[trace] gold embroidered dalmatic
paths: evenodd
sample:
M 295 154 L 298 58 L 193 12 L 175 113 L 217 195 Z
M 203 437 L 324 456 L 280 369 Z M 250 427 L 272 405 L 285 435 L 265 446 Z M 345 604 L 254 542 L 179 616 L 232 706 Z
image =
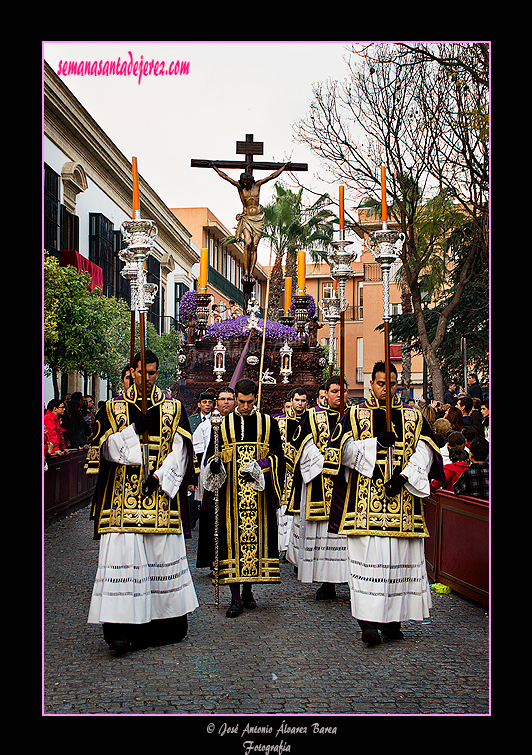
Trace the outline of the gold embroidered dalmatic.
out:
M 399 494 L 392 498 L 387 496 L 384 489 L 387 454 L 386 449 L 378 449 L 374 472 L 371 478 L 350 469 L 347 484 L 344 475 L 344 468 L 340 464 L 343 444 L 351 437 L 356 441 L 376 437 L 385 426 L 385 410 L 380 407 L 372 394 L 365 404 L 350 409 L 338 424 L 332 436 L 325 454 L 324 474 L 333 475 L 334 486 L 329 531 L 345 535 L 372 535 L 392 537 L 428 537 L 429 533 L 425 523 L 424 510 L 421 500 L 403 487 Z M 441 458 L 439 450 L 428 425 L 417 409 L 403 405 L 396 394 L 393 398 L 392 411 L 393 429 L 397 437 L 394 447 L 394 470 L 399 472 L 406 466 L 421 439 L 431 446 L 435 459 L 432 467 L 437 467 L 437 457 Z
M 294 410 L 290 408 L 290 411 L 276 418 L 280 430 L 281 440 L 286 460 L 293 450 L 290 441 L 301 422 L 306 416 L 307 410 L 300 416 L 296 415 Z M 288 505 L 291 499 L 293 479 L 293 466 L 286 463 L 285 482 L 283 487 L 281 505 Z
M 219 545 L 220 549 L 219 566 L 219 584 L 273 582 L 280 582 L 276 511 L 281 501 L 284 476 L 284 461 L 278 423 L 268 415 L 256 411 L 247 417 L 234 412 L 226 416 L 220 428 L 220 458 L 228 475 L 219 492 Z M 242 468 L 254 461 L 259 462 L 264 474 L 266 486 L 262 492 L 242 478 Z M 204 491 L 203 507 L 208 509 L 211 515 L 209 527 L 213 528 L 214 493 Z M 213 458 L 213 436 L 207 452 L 207 465 Z
M 287 514 L 302 513 L 307 521 L 326 521 L 329 516 L 333 483 L 330 477 L 320 474 L 306 486 L 305 512 L 300 512 L 300 505 L 301 476 L 299 470 L 299 465 L 302 452 L 307 442 L 313 441 L 321 453 L 325 454 L 331 434 L 339 419 L 339 412 L 328 408 L 314 407 L 308 410 L 305 420 L 301 422 L 299 428 L 286 444 L 287 472 L 293 480 Z
M 95 535 L 111 532 L 159 533 L 163 534 L 182 533 L 179 494 L 173 500 L 159 487 L 149 496 L 143 495 L 144 471 L 142 466 L 121 464 L 106 460 L 101 450 L 110 435 L 120 432 L 133 423 L 141 411 L 141 400 L 133 384 L 125 393 L 108 401 L 97 415 L 94 436 L 87 456 L 86 473 L 99 475 L 91 515 L 96 524 Z M 148 412 L 152 418 L 149 440 L 149 452 L 150 472 L 157 470 L 171 451 L 175 433 L 182 434 L 192 463 L 191 437 L 187 417 L 179 401 L 167 398 L 161 390 L 155 387 L 148 402 Z

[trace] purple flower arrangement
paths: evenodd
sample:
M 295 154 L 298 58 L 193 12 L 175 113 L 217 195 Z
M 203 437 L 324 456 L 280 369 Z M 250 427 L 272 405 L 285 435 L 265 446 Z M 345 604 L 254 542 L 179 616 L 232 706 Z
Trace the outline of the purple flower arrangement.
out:
M 248 316 L 242 315 L 235 318 L 226 320 L 208 325 L 204 337 L 209 338 L 227 340 L 233 338 L 247 337 L 249 335 L 248 322 Z M 282 340 L 286 339 L 290 341 L 299 339 L 297 328 L 284 325 L 276 321 L 266 320 L 266 338 L 274 340 Z M 258 319 L 258 325 L 261 330 L 261 334 L 264 326 L 264 319 Z
M 307 317 L 308 321 L 312 320 L 316 314 L 316 304 L 314 299 L 311 295 L 306 295 L 307 301 Z M 295 317 L 295 299 L 292 300 L 290 307 L 291 316 Z
M 195 290 L 190 290 L 185 292 L 180 301 L 179 306 L 179 314 L 182 321 L 186 323 L 190 317 L 196 319 L 197 299 Z

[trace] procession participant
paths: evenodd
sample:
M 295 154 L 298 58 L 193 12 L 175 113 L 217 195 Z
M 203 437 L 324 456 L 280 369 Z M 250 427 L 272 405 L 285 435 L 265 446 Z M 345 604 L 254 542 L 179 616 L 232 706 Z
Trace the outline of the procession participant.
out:
M 87 456 L 86 473 L 98 475 L 91 513 L 95 526 L 94 538 L 100 540 L 99 561 L 87 623 L 102 623 L 104 638 L 111 648 L 119 652 L 180 641 L 186 635 L 188 626 L 187 614 L 196 609 L 198 604 L 188 565 L 184 536 L 190 536 L 185 502 L 187 485 L 193 478 L 193 453 L 188 419 L 181 402 L 166 397 L 155 384 L 159 373 L 157 356 L 148 350 L 145 359 L 147 412 L 142 414 L 142 383 L 141 354 L 135 356 L 132 369 L 133 383 L 122 395 L 107 401 L 97 414 L 94 437 Z M 146 430 L 149 435 L 149 477 L 145 481 L 140 438 Z
M 254 381 L 244 378 L 235 384 L 236 410 L 224 418 L 219 430 L 220 450 L 218 462 L 214 457 L 214 437 L 208 447 L 202 508 L 214 508 L 214 490 L 219 489 L 219 584 L 231 586 L 231 601 L 225 616 L 233 618 L 241 614 L 244 608 L 256 608 L 256 603 L 252 591 L 253 583 L 280 583 L 276 511 L 280 504 L 284 479 L 285 463 L 278 424 L 274 419 L 256 410 L 258 387 Z M 211 540 L 214 555 L 214 528 Z
M 189 420 L 190 428 L 192 433 L 196 430 L 200 423 L 206 422 L 210 417 L 213 408 L 214 396 L 210 391 L 201 391 L 197 400 L 197 406 L 196 411 L 189 416 Z
M 209 392 L 202 392 L 198 404 L 199 416 L 200 418 L 192 434 L 192 440 L 195 456 L 195 471 L 198 476 L 198 484 L 194 486 L 189 504 L 192 512 L 192 527 L 194 527 L 200 513 L 203 484 L 204 461 L 203 457 L 210 441 L 212 425 L 210 421 L 214 400 L 218 409 L 224 416 L 234 409 L 234 393 L 233 388 L 220 389 L 217 398 Z
M 287 442 L 292 436 L 308 409 L 308 391 L 303 387 L 297 387 L 291 393 L 290 408 L 283 414 L 276 417 L 278 422 L 284 451 L 286 456 Z M 290 498 L 292 481 L 292 475 L 287 468 L 285 476 L 281 505 L 277 512 L 279 552 L 282 561 L 286 561 L 285 555 L 289 545 L 293 516 L 287 514 L 287 505 Z
M 424 538 L 429 535 L 425 522 L 423 505 L 420 499 L 430 494 L 430 479 L 436 478 L 445 481 L 440 453 L 432 432 L 420 412 L 402 404 L 397 394 L 397 370 L 390 363 L 390 381 L 393 431 L 386 430 L 386 368 L 384 362 L 377 362 L 373 369 L 370 395 L 364 403 L 349 410 L 338 424 L 325 455 L 324 474 L 335 474 L 328 531 L 347 536 L 351 609 L 362 630 L 362 640 L 368 644 L 378 644 L 381 640 L 378 629 L 389 639 L 402 639 L 401 621 L 421 620 L 429 616 L 431 599 L 424 554 Z M 387 449 L 393 445 L 395 470 L 386 482 Z
M 331 376 L 326 383 L 327 408 L 318 406 L 310 409 L 287 444 L 287 475 L 293 475 L 292 488 L 287 512 L 294 517 L 287 558 L 297 569 L 297 579 L 304 583 L 322 582 L 315 599 L 333 599 L 336 595 L 335 584 L 348 582 L 347 557 L 347 540 L 345 536 L 329 533 L 328 526 L 330 503 L 333 484 L 331 478 L 322 475 L 324 456 L 330 437 L 340 417 L 342 381 L 338 376 Z
M 213 524 L 214 506 L 204 511 L 201 507 L 205 469 L 206 454 L 212 435 L 212 423 L 203 421 L 194 432 L 193 441 L 198 467 L 198 483 L 195 489 L 195 497 L 199 507 L 199 528 L 196 567 L 201 568 L 212 568 L 212 548 L 211 537 Z M 226 416 L 235 410 L 235 398 L 234 391 L 230 386 L 219 390 L 216 402 L 216 407 L 222 416 Z

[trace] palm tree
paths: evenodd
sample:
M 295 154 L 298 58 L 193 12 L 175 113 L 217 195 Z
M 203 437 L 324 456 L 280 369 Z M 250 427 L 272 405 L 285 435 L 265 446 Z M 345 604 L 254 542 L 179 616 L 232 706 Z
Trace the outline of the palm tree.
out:
M 297 251 L 310 251 L 312 259 L 316 262 L 326 258 L 325 250 L 330 247 L 333 236 L 333 225 L 338 217 L 326 208 L 332 201 L 327 194 L 320 196 L 310 207 L 304 207 L 302 198 L 303 187 L 296 193 L 277 182 L 275 186 L 276 195 L 269 205 L 262 207 L 265 217 L 265 229 L 263 237 L 269 239 L 272 251 L 276 255 L 270 281 L 269 306 L 272 320 L 276 318 L 276 310 L 282 306 L 281 298 L 284 287 L 284 277 L 297 277 Z

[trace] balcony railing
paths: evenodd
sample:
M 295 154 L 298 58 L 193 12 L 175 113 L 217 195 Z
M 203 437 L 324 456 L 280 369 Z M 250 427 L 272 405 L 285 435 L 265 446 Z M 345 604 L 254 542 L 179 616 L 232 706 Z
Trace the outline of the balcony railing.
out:
M 219 272 L 209 265 L 208 270 L 208 282 L 210 283 L 223 294 L 234 301 L 242 307 L 244 303 L 244 299 L 243 292 L 239 289 Z
M 363 307 L 359 306 L 349 305 L 345 311 L 345 321 L 361 321 L 363 318 Z

